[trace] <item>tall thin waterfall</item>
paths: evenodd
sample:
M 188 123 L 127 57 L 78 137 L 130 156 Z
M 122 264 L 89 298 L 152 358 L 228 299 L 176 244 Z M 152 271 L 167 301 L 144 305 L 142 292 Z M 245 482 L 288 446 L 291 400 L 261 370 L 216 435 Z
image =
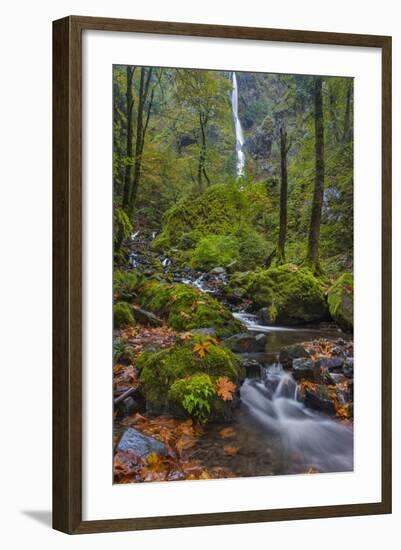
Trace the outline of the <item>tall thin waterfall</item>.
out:
M 236 149 L 237 163 L 236 165 L 237 177 L 243 176 L 244 172 L 245 158 L 243 150 L 244 139 L 243 134 L 242 128 L 240 120 L 238 116 L 238 86 L 237 81 L 236 74 L 237 73 L 233 72 L 232 81 L 233 79 L 232 100 L 232 106 L 234 121 L 236 141 Z

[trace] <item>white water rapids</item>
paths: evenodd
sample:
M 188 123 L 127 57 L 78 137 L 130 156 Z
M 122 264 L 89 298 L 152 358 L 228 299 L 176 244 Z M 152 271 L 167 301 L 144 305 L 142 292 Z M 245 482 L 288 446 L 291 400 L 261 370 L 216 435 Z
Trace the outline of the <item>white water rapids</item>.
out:
M 236 149 L 237 163 L 236 165 L 237 177 L 243 176 L 244 172 L 245 158 L 243 150 L 244 138 L 241 123 L 238 114 L 238 86 L 236 74 L 237 73 L 233 72 L 232 81 L 233 79 L 232 100 L 232 108 L 234 120 L 236 143 Z

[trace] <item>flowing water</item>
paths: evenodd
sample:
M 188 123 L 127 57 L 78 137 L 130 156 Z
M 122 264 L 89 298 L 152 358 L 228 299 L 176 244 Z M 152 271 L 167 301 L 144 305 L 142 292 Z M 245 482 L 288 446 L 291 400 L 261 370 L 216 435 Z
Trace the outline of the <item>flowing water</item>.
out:
M 235 412 L 231 425 L 236 435 L 226 440 L 222 439 L 220 433 L 224 426 L 209 426 L 196 454 L 206 464 L 223 466 L 231 469 L 236 475 L 243 476 L 274 475 L 305 473 L 310 471 L 327 472 L 344 472 L 353 470 L 353 427 L 349 424 L 344 424 L 334 418 L 306 407 L 300 399 L 299 387 L 290 372 L 285 371 L 277 361 L 277 354 L 284 346 L 318 338 L 339 338 L 339 332 L 331 327 L 315 328 L 271 327 L 258 324 L 256 316 L 237 312 L 235 316 L 243 322 L 251 332 L 267 334 L 267 353 L 248 354 L 248 358 L 256 359 L 261 365 L 261 378 L 246 378 L 240 390 L 241 402 L 239 407 Z M 224 453 L 225 444 L 239 449 L 238 453 L 232 457 Z
M 243 150 L 244 138 L 241 124 L 238 113 L 238 86 L 236 74 L 234 71 L 232 77 L 233 81 L 232 98 L 232 109 L 233 113 L 234 121 L 236 144 L 236 151 L 237 161 L 236 168 L 238 177 L 242 176 L 244 173 L 245 158 Z

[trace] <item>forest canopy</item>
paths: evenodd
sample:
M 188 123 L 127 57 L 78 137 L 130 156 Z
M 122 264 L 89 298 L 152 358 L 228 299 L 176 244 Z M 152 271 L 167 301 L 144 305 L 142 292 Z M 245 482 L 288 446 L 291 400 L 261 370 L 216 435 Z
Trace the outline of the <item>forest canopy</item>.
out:
M 237 172 L 236 139 L 232 107 L 232 72 L 219 71 L 117 66 L 113 74 L 114 112 L 114 206 L 116 259 L 121 258 L 124 241 L 132 231 L 157 234 L 154 245 L 179 261 L 196 266 L 213 268 L 223 249 L 227 264 L 237 259 L 246 270 L 246 251 L 251 245 L 255 250 L 249 259 L 251 270 L 256 265 L 288 263 L 319 262 L 318 268 L 332 278 L 344 271 L 352 271 L 353 209 L 353 80 L 349 78 L 236 72 L 238 87 L 238 116 L 242 124 L 245 165 L 240 178 Z M 318 257 L 309 257 L 314 246 L 318 248 Z M 321 203 L 313 221 L 316 198 Z M 318 225 L 317 234 L 311 236 L 312 224 Z M 203 263 L 202 250 L 208 255 L 208 248 L 212 251 Z M 212 259 L 214 249 L 216 262 Z

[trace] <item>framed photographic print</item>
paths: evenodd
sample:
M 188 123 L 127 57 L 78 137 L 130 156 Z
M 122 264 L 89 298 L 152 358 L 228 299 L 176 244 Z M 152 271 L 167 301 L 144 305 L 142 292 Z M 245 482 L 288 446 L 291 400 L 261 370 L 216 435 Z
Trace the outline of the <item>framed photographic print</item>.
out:
M 54 22 L 53 101 L 54 258 L 53 527 L 69 534 L 391 513 L 391 37 L 96 18 L 72 16 Z

